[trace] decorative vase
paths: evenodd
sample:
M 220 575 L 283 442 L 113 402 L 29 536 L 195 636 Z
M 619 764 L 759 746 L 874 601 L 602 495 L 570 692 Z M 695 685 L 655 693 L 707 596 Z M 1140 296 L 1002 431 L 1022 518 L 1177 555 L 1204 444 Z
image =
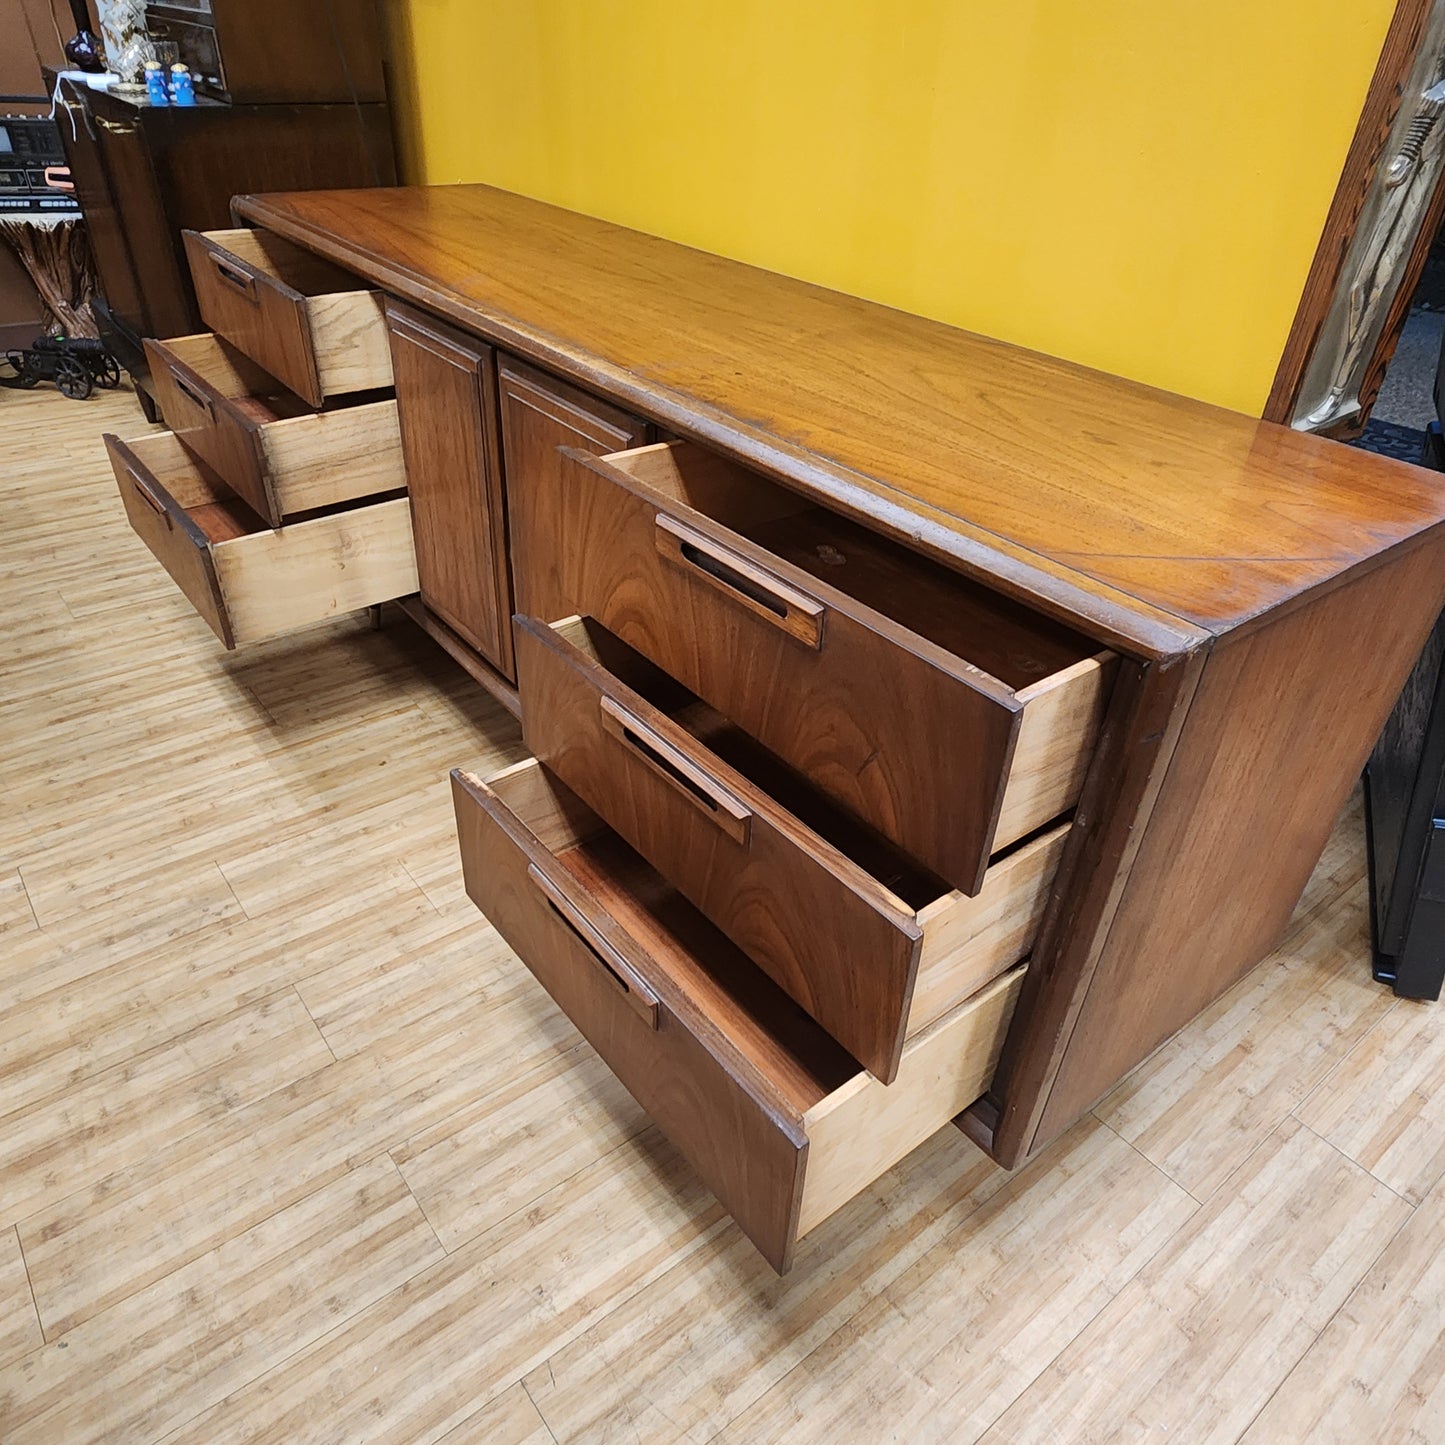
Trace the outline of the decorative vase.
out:
M 143 89 L 146 63 L 157 59 L 156 50 L 147 28 L 144 0 L 97 0 L 100 26 L 109 67 L 124 86 Z
M 70 6 L 77 33 L 64 45 L 64 55 L 71 68 L 92 73 L 105 71 L 105 60 L 100 41 L 91 29 L 86 0 L 70 0 Z

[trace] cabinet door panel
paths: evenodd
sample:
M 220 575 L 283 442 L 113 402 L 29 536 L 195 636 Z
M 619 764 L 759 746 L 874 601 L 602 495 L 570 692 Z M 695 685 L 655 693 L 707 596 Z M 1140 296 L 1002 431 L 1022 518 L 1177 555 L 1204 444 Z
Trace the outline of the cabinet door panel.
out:
M 497 444 L 497 401 L 495 355 L 489 346 L 390 299 L 386 306 L 403 448 L 413 519 L 421 597 L 425 605 L 510 679 L 515 677 L 510 620 L 512 609 L 500 460 Z
M 552 622 L 573 614 L 560 582 L 555 554 L 542 550 L 555 532 L 545 523 L 554 512 L 560 480 L 559 447 L 568 446 L 601 455 L 641 445 L 652 440 L 650 424 L 512 358 L 500 357 L 498 369 L 508 505 L 517 516 L 525 515 L 536 524 L 515 533 L 543 540 L 535 555 L 513 558 L 517 611 Z

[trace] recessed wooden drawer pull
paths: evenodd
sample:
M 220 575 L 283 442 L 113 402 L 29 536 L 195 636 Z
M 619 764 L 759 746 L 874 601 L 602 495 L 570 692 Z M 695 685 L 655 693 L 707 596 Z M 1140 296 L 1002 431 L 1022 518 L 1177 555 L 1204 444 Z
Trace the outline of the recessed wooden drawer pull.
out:
M 658 999 L 632 966 L 603 936 L 599 930 L 544 872 L 534 864 L 528 864 L 528 877 L 545 898 L 559 917 L 571 930 L 623 993 L 629 1006 L 654 1030 L 658 1025 Z
M 747 808 L 638 717 L 612 698 L 604 696 L 599 705 L 604 730 L 624 744 L 738 844 L 747 844 L 752 814 Z
M 213 418 L 213 407 L 210 399 L 192 383 L 187 379 L 181 370 L 172 366 L 170 373 L 173 384 L 182 395 L 209 418 Z
M 814 650 L 821 646 L 825 608 L 821 604 L 777 579 L 745 558 L 717 544 L 702 533 L 663 513 L 656 516 L 656 545 L 661 556 L 690 569 L 712 583 L 720 591 Z
M 209 257 L 211 263 L 220 279 L 242 294 L 251 304 L 258 304 L 255 276 L 213 253 Z
M 125 470 L 135 490 L 146 504 L 159 515 L 166 519 L 168 525 L 170 525 L 170 519 L 164 504 L 142 477 L 132 468 L 127 466 Z

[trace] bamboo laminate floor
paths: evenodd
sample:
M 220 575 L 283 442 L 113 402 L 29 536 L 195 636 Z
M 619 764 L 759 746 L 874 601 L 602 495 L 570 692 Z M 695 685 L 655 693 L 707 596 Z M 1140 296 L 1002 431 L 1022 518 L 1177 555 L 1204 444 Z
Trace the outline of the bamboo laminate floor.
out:
M 515 723 L 404 623 L 374 631 L 359 617 L 226 655 L 127 527 L 97 437 L 144 430 L 129 394 L 73 405 L 46 390 L 0 394 L 0 1441 L 18 1442 L 225 1442 L 920 1441 L 1444 1441 L 1445 1428 L 1445 1008 L 1400 1003 L 1369 981 L 1360 817 L 1346 813 L 1280 949 L 1025 1171 L 1005 1176 L 952 1129 L 934 1138 L 808 1239 L 789 1278 L 778 1281 L 463 896 L 455 858 L 446 769 L 499 767 L 523 755 Z

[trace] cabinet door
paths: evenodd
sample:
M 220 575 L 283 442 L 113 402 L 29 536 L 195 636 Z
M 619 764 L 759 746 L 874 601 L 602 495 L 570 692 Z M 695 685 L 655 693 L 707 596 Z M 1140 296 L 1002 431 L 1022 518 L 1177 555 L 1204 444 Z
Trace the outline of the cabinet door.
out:
M 510 622 L 512 607 L 497 431 L 496 357 L 489 346 L 390 299 L 386 306 L 402 442 L 413 520 L 420 592 L 426 606 L 511 680 L 515 676 Z
M 555 533 L 559 509 L 555 501 L 560 483 L 558 448 L 568 446 L 600 456 L 651 442 L 650 424 L 508 356 L 498 358 L 507 499 L 516 523 L 513 535 L 533 539 L 529 554 L 519 550 L 512 560 L 519 612 L 550 622 L 571 615 L 574 609 L 561 586 L 556 563 L 557 547 L 586 544 L 586 539 L 569 539 Z

